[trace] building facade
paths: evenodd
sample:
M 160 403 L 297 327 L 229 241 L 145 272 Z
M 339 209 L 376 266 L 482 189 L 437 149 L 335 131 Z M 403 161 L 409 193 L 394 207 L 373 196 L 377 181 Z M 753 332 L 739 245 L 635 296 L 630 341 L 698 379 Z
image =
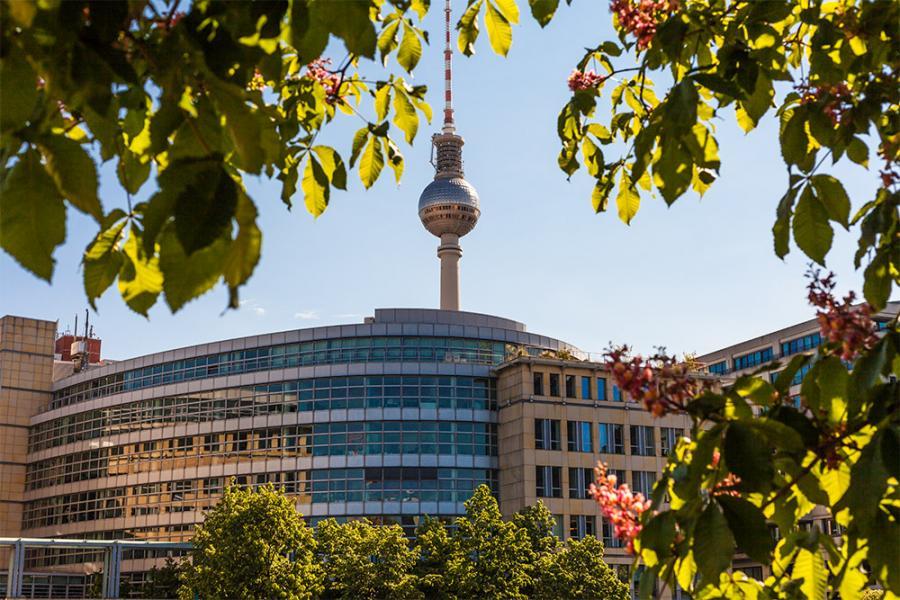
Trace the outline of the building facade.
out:
M 453 520 L 478 484 L 490 485 L 506 517 L 541 499 L 554 516 L 560 538 L 596 536 L 605 541 L 608 561 L 625 573 L 631 561 L 587 494 L 598 460 L 635 490 L 648 494 L 680 437 L 689 432 L 690 420 L 683 414 L 654 418 L 620 392 L 601 363 L 583 360 L 584 354 L 564 341 L 528 332 L 523 324 L 499 317 L 456 311 L 417 309 L 383 309 L 361 324 L 304 329 L 209 343 L 91 367 L 74 374 L 53 367 L 55 322 L 5 316 L 0 324 L 0 537 L 85 538 L 185 542 L 231 480 L 240 485 L 276 484 L 292 496 L 299 511 L 309 519 L 366 517 L 376 522 L 401 524 L 410 535 L 425 514 Z M 725 380 L 801 352 L 813 353 L 820 342 L 814 319 L 698 357 L 707 372 Z M 97 568 L 88 554 L 44 551 L 31 553 L 28 566 L 34 573 L 83 573 Z M 808 525 L 835 534 L 837 525 L 819 509 L 809 515 Z M 138 557 L 123 564 L 124 570 L 139 573 L 155 563 Z M 892 303 L 875 320 L 885 324 L 900 311 L 900 303 Z M 761 577 L 763 567 L 738 561 L 735 565 Z

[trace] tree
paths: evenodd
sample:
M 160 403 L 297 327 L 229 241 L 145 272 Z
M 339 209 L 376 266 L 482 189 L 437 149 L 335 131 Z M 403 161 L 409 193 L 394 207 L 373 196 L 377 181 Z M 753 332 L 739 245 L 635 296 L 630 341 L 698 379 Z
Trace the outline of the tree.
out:
M 642 593 L 647 596 L 657 580 L 679 584 L 696 597 L 735 594 L 823 598 L 829 589 L 853 599 L 870 581 L 900 595 L 898 456 L 900 452 L 900 336 L 896 320 L 877 336 L 871 315 L 883 308 L 900 279 L 900 4 L 867 0 L 611 0 L 618 40 L 598 40 L 577 63 L 568 83 L 573 95 L 558 115 L 559 167 L 569 176 L 583 165 L 596 182 L 590 198 L 598 213 L 607 210 L 613 190 L 618 216 L 629 224 L 649 194 L 672 204 L 691 190 L 701 195 L 714 183 L 721 167 L 714 121 L 731 116 L 748 133 L 769 116 L 778 120 L 778 142 L 787 171 L 786 190 L 775 208 L 774 251 L 783 258 L 794 244 L 813 261 L 824 266 L 837 226 L 859 232 L 854 264 L 864 270 L 863 305 L 833 297 L 834 279 L 812 274 L 810 297 L 822 325 L 823 343 L 813 358 L 803 355 L 766 369 L 782 369 L 780 376 L 746 376 L 724 389 L 713 389 L 663 353 L 646 359 L 613 348 L 608 357 L 621 386 L 656 414 L 683 410 L 696 419 L 689 438 L 680 442 L 650 500 L 601 493 L 616 486 L 600 481 L 602 509 L 620 518 L 619 532 L 643 562 Z M 404 163 L 390 131 L 393 124 L 412 143 L 421 115 L 431 118 L 422 87 L 412 87 L 398 74 L 373 83 L 360 72 L 369 60 L 394 58 L 407 73 L 416 67 L 425 34 L 416 26 L 429 8 L 428 2 L 194 2 L 184 15 L 173 5 L 119 1 L 96 5 L 88 2 L 0 3 L 3 54 L 0 58 L 0 245 L 27 269 L 48 281 L 53 271 L 52 251 L 65 239 L 67 204 L 94 217 L 100 230 L 84 256 L 85 289 L 91 303 L 115 282 L 128 306 L 144 315 L 162 293 L 172 311 L 224 280 L 232 304 L 260 258 L 256 206 L 241 185 L 246 172 L 280 178 L 288 205 L 300 186 L 307 209 L 317 216 L 327 207 L 332 189 L 344 189 L 348 170 L 338 150 L 315 143 L 317 134 L 341 112 L 369 113 L 352 140 L 349 162 L 368 188 L 387 164 L 399 178 Z M 453 566 L 473 594 L 491 582 L 519 595 L 526 579 L 494 542 L 499 536 L 517 545 L 518 534 L 482 515 L 486 535 L 469 519 L 461 539 L 477 560 Z M 471 0 L 457 25 L 459 49 L 472 54 L 483 22 L 494 52 L 508 53 L 519 11 L 514 0 Z M 869 169 L 869 138 L 877 149 L 879 190 L 852 214 L 852 201 L 827 164 L 845 160 Z M 87 145 L 104 160 L 114 160 L 126 198 L 104 210 L 97 196 L 96 166 Z M 844 528 L 839 541 L 799 528 L 799 520 L 816 504 L 825 505 Z M 728 570 L 737 547 L 775 570 L 764 582 Z M 529 1 L 533 18 L 545 26 L 559 8 L 558 0 Z M 344 44 L 348 56 L 335 66 L 319 59 L 332 36 Z M 147 203 L 130 202 L 155 170 L 158 191 Z M 607 85 L 613 113 L 600 120 L 596 106 Z M 794 377 L 801 379 L 801 410 L 792 405 L 789 390 Z M 618 158 L 604 155 L 615 142 L 626 149 Z M 766 522 L 777 524 L 781 538 L 772 543 Z M 512 576 L 501 581 L 483 579 L 498 572 Z M 482 548 L 498 563 L 482 562 Z
M 526 598 L 525 592 L 530 583 L 529 564 L 534 560 L 528 533 L 513 522 L 503 520 L 497 502 L 486 485 L 480 485 L 465 504 L 466 514 L 456 520 L 456 530 L 453 536 L 454 559 L 448 564 L 446 577 L 450 580 L 453 593 L 460 598 Z
M 337 149 L 316 143 L 317 135 L 342 112 L 367 122 L 353 137 L 349 162 L 369 188 L 388 165 L 399 180 L 404 163 L 391 126 L 412 144 L 422 117 L 432 118 L 423 86 L 410 86 L 398 72 L 378 82 L 364 76 L 365 67 L 394 57 L 404 72 L 413 73 L 428 35 L 417 26 L 430 8 L 428 0 L 338 3 L 297 0 L 265 3 L 195 2 L 180 13 L 178 0 L 119 0 L 97 3 L 82 0 L 62 3 L 10 1 L 0 4 L 4 52 L 0 63 L 3 206 L 0 245 L 27 270 L 49 281 L 53 272 L 53 250 L 65 239 L 68 204 L 96 219 L 99 232 L 84 254 L 84 287 L 91 303 L 116 281 L 124 301 L 143 315 L 162 293 L 173 312 L 222 280 L 229 289 L 231 307 L 260 258 L 261 232 L 256 224 L 257 208 L 242 186 L 243 174 L 265 175 L 282 181 L 282 200 L 290 207 L 298 193 L 312 215 L 327 209 L 332 190 L 346 188 L 347 166 Z M 669 205 L 692 189 L 702 195 L 714 182 L 721 166 L 713 121 L 731 112 L 746 132 L 755 128 L 779 98 L 780 144 L 789 176 L 773 230 L 777 255 L 788 254 L 791 235 L 806 254 L 823 265 L 833 237 L 833 225 L 861 225 L 856 266 L 866 265 L 866 299 L 882 307 L 899 275 L 896 240 L 900 149 L 897 112 L 900 11 L 893 2 L 778 0 L 756 3 L 745 0 L 611 0 L 619 41 L 601 40 L 582 57 L 568 81 L 573 96 L 559 114 L 560 168 L 569 176 L 579 168 L 579 153 L 596 184 L 591 197 L 596 211 L 605 211 L 614 188 L 618 215 L 628 224 L 638 211 L 642 195 L 658 193 Z M 483 20 L 493 51 L 507 55 L 520 12 L 514 0 L 471 0 L 457 23 L 459 49 L 472 55 Z M 850 202 L 839 179 L 822 171 L 825 158 L 846 158 L 868 169 L 869 152 L 864 135 L 877 135 L 882 189 L 850 219 Z M 115 160 L 125 198 L 104 209 L 97 193 L 97 168 L 90 149 L 103 161 Z M 530 1 L 532 15 L 543 27 L 554 17 L 559 0 Z M 610 80 L 613 113 L 605 124 L 595 119 L 597 101 Z M 321 57 L 332 38 L 344 46 L 347 56 L 336 65 Z M 158 191 L 147 203 L 131 201 L 155 172 Z M 620 141 L 628 148 L 622 157 L 607 161 L 601 147 Z M 657 95 L 653 74 L 671 77 L 673 83 Z
M 289 498 L 269 484 L 253 490 L 229 486 L 221 500 L 207 515 L 203 523 L 197 526 L 192 541 L 191 565 L 185 568 L 184 583 L 179 592 L 181 598 L 286 598 L 300 600 L 317 597 L 322 589 L 321 581 L 322 573 L 314 555 L 315 543 L 312 532 L 302 519 Z
M 417 578 L 417 586 L 424 596 L 430 600 L 446 600 L 454 597 L 451 591 L 452 587 L 452 582 L 448 574 L 448 566 L 454 559 L 453 540 L 444 524 L 438 518 L 426 517 L 416 530 L 416 548 L 418 555 L 414 571 Z
M 318 550 L 318 556 L 324 571 L 325 589 L 323 597 L 345 599 L 368 599 L 372 600 L 384 598 L 409 599 L 422 597 L 416 587 L 416 577 L 412 572 L 416 557 L 400 526 L 396 524 L 376 526 L 366 519 L 354 520 L 339 524 L 333 519 L 328 519 L 316 525 L 315 534 Z
M 579 540 L 569 540 L 558 549 L 546 553 L 538 560 L 532 598 L 539 599 L 575 598 L 585 600 L 629 600 L 631 595 L 628 585 L 619 580 L 612 568 L 603 561 L 604 548 L 602 542 L 591 535 Z

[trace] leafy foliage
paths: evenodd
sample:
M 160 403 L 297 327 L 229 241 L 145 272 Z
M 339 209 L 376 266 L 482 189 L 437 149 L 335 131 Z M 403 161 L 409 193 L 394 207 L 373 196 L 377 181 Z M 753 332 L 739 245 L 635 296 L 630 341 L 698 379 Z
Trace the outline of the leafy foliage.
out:
M 867 261 L 865 298 L 878 310 L 885 305 L 892 284 L 900 281 L 900 246 L 897 238 L 900 203 L 900 118 L 900 82 L 896 68 L 900 54 L 900 8 L 893 2 L 843 0 L 825 3 L 794 0 L 771 0 L 764 2 L 705 0 L 613 0 L 610 4 L 620 39 L 600 42 L 584 54 L 568 82 L 573 94 L 558 116 L 559 166 L 568 176 L 580 169 L 579 153 L 588 172 L 596 181 L 591 200 L 596 212 L 605 211 L 614 188 L 619 217 L 629 224 L 638 212 L 642 196 L 659 196 L 670 205 L 692 190 L 702 196 L 715 181 L 721 167 L 715 123 L 731 114 L 746 132 L 755 129 L 767 113 L 779 119 L 779 143 L 788 175 L 788 188 L 777 208 L 773 235 L 776 255 L 783 258 L 790 250 L 791 234 L 800 250 L 822 266 L 832 245 L 835 224 L 845 229 L 860 225 L 856 267 Z M 868 169 L 867 136 L 874 136 L 884 165 L 879 174 L 880 190 L 851 217 L 851 202 L 840 180 L 822 171 L 830 157 L 832 165 L 845 158 Z M 608 85 L 613 112 L 606 120 L 597 117 L 597 104 Z M 601 147 L 617 143 L 627 148 L 621 157 L 605 159 Z M 654 76 L 673 82 L 662 96 L 655 94 Z
M 665 356 L 632 357 L 622 348 L 608 353 L 609 368 L 630 398 L 660 416 L 673 412 L 688 413 L 694 422 L 689 437 L 681 438 L 653 492 L 641 511 L 632 515 L 629 528 L 617 525 L 616 530 L 644 567 L 640 595 L 648 597 L 658 579 L 670 586 L 677 583 L 695 598 L 731 597 L 823 599 L 838 592 L 842 598 L 859 598 L 868 585 L 884 586 L 890 596 L 897 594 L 900 563 L 894 542 L 900 534 L 900 526 L 895 509 L 900 498 L 897 458 L 900 454 L 900 396 L 896 375 L 900 369 L 900 333 L 895 316 L 879 337 L 869 304 L 856 304 L 852 293 L 839 302 L 833 295 L 834 281 L 812 270 L 808 299 L 816 308 L 823 342 L 814 355 L 797 355 L 786 365 L 775 362 L 718 389 Z M 630 492 L 607 481 L 601 468 L 594 494 L 606 514 L 622 515 Z M 734 558 L 742 553 L 772 570 L 762 581 L 738 572 L 729 572 Z M 827 532 L 808 525 L 810 514 L 818 505 L 827 509 L 839 529 Z M 799 403 L 795 403 L 790 386 L 800 380 Z M 783 368 L 775 378 L 768 374 Z
M 596 537 L 562 544 L 552 532 L 553 520 L 543 503 L 525 509 L 508 521 L 501 518 L 497 502 L 486 485 L 479 486 L 466 504 L 466 515 L 457 519 L 453 531 L 438 519 L 426 518 L 417 529 L 415 542 L 408 541 L 400 525 L 374 525 L 366 519 L 339 523 L 331 518 L 318 523 L 313 533 L 294 511 L 290 498 L 269 485 L 255 491 L 229 487 L 224 500 L 211 511 L 195 536 L 193 562 L 154 571 L 163 591 L 173 572 L 185 583 L 179 590 L 180 597 L 220 597 L 353 598 L 468 599 L 479 593 L 488 598 L 608 598 L 625 600 L 630 592 L 603 561 L 603 546 Z
M 330 519 L 321 522 L 316 526 L 315 537 L 319 559 L 324 569 L 326 586 L 322 598 L 352 599 L 407 598 L 420 598 L 412 570 L 416 557 L 399 525 L 374 526 L 367 520 L 355 520 L 342 524 Z
M 292 501 L 269 484 L 254 490 L 245 490 L 232 486 L 228 487 L 222 499 L 197 528 L 193 537 L 192 562 L 183 575 L 184 584 L 178 594 L 183 598 L 282 598 L 305 599 L 318 597 L 322 589 L 322 570 L 314 554 L 315 543 L 312 532 L 296 511 Z
M 85 292 L 91 304 L 116 282 L 126 305 L 144 316 L 162 295 L 173 312 L 221 282 L 229 289 L 229 307 L 238 306 L 238 290 L 252 274 L 260 258 L 262 233 L 257 224 L 258 208 L 244 186 L 244 177 L 261 175 L 282 181 L 282 200 L 290 209 L 299 195 L 308 211 L 318 217 L 327 209 L 333 189 L 347 189 L 347 165 L 338 149 L 315 142 L 319 133 L 342 113 L 366 123 L 355 136 L 349 166 L 356 166 L 365 188 L 374 185 L 386 163 L 400 180 L 404 160 L 394 136 L 397 130 L 408 144 L 416 138 L 421 117 L 432 119 L 423 86 L 412 86 L 396 74 L 383 81 L 366 80 L 361 71 L 377 59 L 386 64 L 392 55 L 407 73 L 418 64 L 428 35 L 419 26 L 429 7 L 428 0 L 337 3 L 306 0 L 247 3 L 210 0 L 182 4 L 175 0 L 128 0 L 45 2 L 6 0 L 0 4 L 3 52 L 0 58 L 0 184 L 2 191 L 0 246 L 30 272 L 50 282 L 54 268 L 53 252 L 66 238 L 66 210 L 70 206 L 93 217 L 99 228 L 83 257 Z M 100 202 L 97 160 L 114 163 L 120 190 L 106 190 Z M 331 41 L 341 43 L 347 54 L 337 65 L 320 56 Z M 133 197 L 149 188 L 156 189 L 148 201 L 135 203 Z

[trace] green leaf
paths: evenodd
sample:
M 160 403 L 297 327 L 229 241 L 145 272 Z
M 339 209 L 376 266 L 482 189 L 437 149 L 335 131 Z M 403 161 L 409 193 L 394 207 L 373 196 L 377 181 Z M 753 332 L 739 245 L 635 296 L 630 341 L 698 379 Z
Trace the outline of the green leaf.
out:
M 474 45 L 479 34 L 478 15 L 485 0 L 477 0 L 470 4 L 458 22 L 457 27 L 459 31 L 458 40 L 458 48 L 465 56 L 471 56 L 475 51 Z
M 529 0 L 531 11 L 534 18 L 543 29 L 552 19 L 559 5 L 559 0 Z
M 404 159 L 396 145 L 389 138 L 382 138 L 382 147 L 384 151 L 386 151 L 388 159 L 387 162 L 388 166 L 394 171 L 395 180 L 399 185 L 404 169 Z
M 118 285 L 120 293 L 128 306 L 134 311 L 146 317 L 149 309 L 155 303 L 163 285 L 163 276 L 159 268 L 159 262 L 156 256 L 145 254 L 140 238 L 140 231 L 133 225 L 130 230 L 130 234 L 123 247 L 123 262 L 118 279 Z
M 103 211 L 97 194 L 98 182 L 96 164 L 80 144 L 63 136 L 47 136 L 40 140 L 39 145 L 46 160 L 46 169 L 54 180 L 62 194 L 78 209 L 92 216 L 99 222 L 103 217 Z
M 724 447 L 724 456 L 728 469 L 741 478 L 740 487 L 748 491 L 766 491 L 770 488 L 774 472 L 771 461 L 771 452 L 766 439 L 751 427 L 741 422 L 731 422 L 726 432 Z
M 397 36 L 401 20 L 400 18 L 395 18 L 389 22 L 386 22 L 382 31 L 378 37 L 377 46 L 381 56 L 383 65 L 386 65 L 388 56 L 397 46 Z
M 374 105 L 376 112 L 377 120 L 382 121 L 386 118 L 389 106 L 389 103 L 393 86 L 389 83 L 385 83 L 376 91 L 374 99 Z
M 791 114 L 781 132 L 781 151 L 785 162 L 790 165 L 800 165 L 805 163 L 808 159 L 809 150 L 811 146 L 809 136 L 806 130 L 806 113 L 802 110 L 794 110 Z
M 132 152 L 131 150 L 125 149 L 120 157 L 117 170 L 119 181 L 125 190 L 131 194 L 136 194 L 140 189 L 149 176 L 151 168 L 150 161 Z
M 319 145 L 313 147 L 312 150 L 318 157 L 324 171 L 332 185 L 337 189 L 346 190 L 346 169 L 341 157 L 334 148 L 327 146 Z
M 506 57 L 512 44 L 512 33 L 510 22 L 504 14 L 496 8 L 491 0 L 488 0 L 485 21 L 487 31 L 490 44 L 495 53 Z
M 240 190 L 235 213 L 235 219 L 239 226 L 239 230 L 224 261 L 223 276 L 230 289 L 231 301 L 230 305 L 233 309 L 238 307 L 236 289 L 247 281 L 252 274 L 260 258 L 262 234 L 256 222 L 258 213 L 251 199 L 244 192 Z
M 518 6 L 516 0 L 489 0 L 495 5 L 497 9 L 509 23 L 518 24 L 520 17 Z
M 864 272 L 864 295 L 868 303 L 876 310 L 881 310 L 886 304 L 889 299 L 894 280 L 891 274 L 889 257 L 887 251 L 883 249 L 878 249 Z
M 825 262 L 825 257 L 832 245 L 833 231 L 828 219 L 828 214 L 821 202 L 813 193 L 812 186 L 807 185 L 801 194 L 794 213 L 793 222 L 793 228 L 794 238 L 799 248 L 808 256 L 816 262 L 824 266 Z
M 402 88 L 403 82 L 401 81 L 394 95 L 393 104 L 395 115 L 393 122 L 404 132 L 406 141 L 411 144 L 416 136 L 419 122 L 417 113 L 405 90 Z
M 753 93 L 745 100 L 739 101 L 736 110 L 740 126 L 747 132 L 755 128 L 761 118 L 768 110 L 772 105 L 772 99 L 774 96 L 774 90 L 770 80 L 760 72 L 756 80 Z
M 314 154 L 310 153 L 306 165 L 302 182 L 302 189 L 304 193 L 304 198 L 307 209 L 313 216 L 318 217 L 326 210 L 329 201 L 330 189 L 328 178 L 324 170 Z
M 350 161 L 350 166 L 352 169 L 365 145 L 370 133 L 368 127 L 363 127 L 355 132 L 352 142 L 352 145 Z
M 800 547 L 800 549 L 794 562 L 792 580 L 802 579 L 800 590 L 807 600 L 824 600 L 826 596 L 828 573 L 823 556 L 817 549 L 812 551 Z
M 404 23 L 404 33 L 397 54 L 397 61 L 407 72 L 411 73 L 418 63 L 422 55 L 422 46 L 419 37 L 414 28 Z
M 342 39 L 346 48 L 349 53 L 368 58 L 374 58 L 375 54 L 377 38 L 373 21 L 370 17 L 370 2 L 366 1 L 344 2 L 317 2 L 311 4 L 327 31 Z
M 724 572 L 731 564 L 735 546 L 735 540 L 726 520 L 716 503 L 711 502 L 698 518 L 694 530 L 692 545 L 694 556 L 699 570 L 705 583 L 718 583 L 720 573 Z
M 628 180 L 623 170 L 620 180 L 616 200 L 619 218 L 626 224 L 629 224 L 639 210 L 640 204 L 640 196 Z
M 367 189 L 371 187 L 378 178 L 384 165 L 384 158 L 377 136 L 370 136 L 367 144 L 360 160 L 359 173 L 362 182 Z
M 642 529 L 640 535 L 640 545 L 641 549 L 651 549 L 659 556 L 664 556 L 670 553 L 669 549 L 675 538 L 676 532 L 676 524 L 675 513 L 669 510 L 661 513 L 653 517 Z
M 167 227 L 159 237 L 159 267 L 164 277 L 163 286 L 166 302 L 173 313 L 177 312 L 184 304 L 210 290 L 222 275 L 223 261 L 231 243 L 230 235 L 223 235 L 211 244 L 189 255 L 185 253 L 172 227 Z
M 658 159 L 654 162 L 653 167 L 654 182 L 658 187 L 663 198 L 668 205 L 672 204 L 688 190 L 693 174 L 690 154 L 684 150 L 680 143 L 675 138 L 667 138 L 662 146 Z
M 764 564 L 769 564 L 774 546 L 774 541 L 769 532 L 764 515 L 759 508 L 742 498 L 721 495 L 716 498 L 722 508 L 729 527 L 734 536 L 738 549 L 743 551 L 751 558 Z
M 582 151 L 586 168 L 591 176 L 596 178 L 602 174 L 604 167 L 604 158 L 601 149 L 594 144 L 589 138 L 585 137 L 582 142 Z
M 828 356 L 818 362 L 816 372 L 816 383 L 819 388 L 819 398 L 820 406 L 827 411 L 829 422 L 833 425 L 838 424 L 846 415 L 846 397 L 849 378 L 849 373 L 839 358 L 835 356 Z
M 778 257 L 783 259 L 790 251 L 789 241 L 790 237 L 790 220 L 799 187 L 791 187 L 784 195 L 779 202 L 776 213 L 777 215 L 776 221 L 773 227 L 773 232 L 775 252 Z
M 0 112 L 0 129 L 5 132 L 18 129 L 25 125 L 32 115 L 38 98 L 37 81 L 37 76 L 27 59 L 17 47 L 5 38 L 5 42 L 8 52 L 0 61 Z M 18 2 L 6 4 L 18 4 Z
M 811 182 L 817 192 L 817 196 L 824 205 L 830 219 L 840 224 L 847 230 L 849 226 L 849 219 L 851 206 L 849 198 L 841 182 L 832 176 L 823 174 L 818 174 L 811 177 Z
M 166 170 L 167 174 L 174 178 L 179 175 L 172 169 L 177 169 L 183 172 L 185 180 L 176 198 L 173 211 L 175 219 L 175 230 L 186 253 L 190 254 L 213 243 L 229 224 L 234 214 L 238 195 L 238 186 L 219 161 L 214 160 L 200 162 L 196 166 L 182 163 L 170 165 Z
M 277 150 L 273 157 L 270 144 L 266 144 L 266 137 L 273 135 L 274 131 L 266 116 L 259 109 L 251 108 L 246 104 L 246 92 L 235 86 L 224 84 L 218 84 L 210 87 L 214 93 L 213 98 L 217 106 L 225 118 L 225 127 L 229 135 L 236 154 L 237 164 L 241 169 L 250 173 L 259 174 L 263 166 L 277 159 Z M 276 138 L 273 145 L 280 149 L 280 144 Z
M 43 167 L 39 153 L 32 149 L 19 157 L 18 161 L 6 175 L 0 193 L 0 246 L 25 268 L 38 277 L 49 282 L 53 273 L 55 261 L 52 257 L 53 250 L 64 241 L 66 236 L 66 209 L 56 185 Z
M 327 45 L 329 37 L 329 31 L 319 19 L 316 13 L 316 4 L 308 0 L 292 0 L 290 14 L 290 34 L 291 44 L 297 51 L 301 63 L 307 63 L 321 56 Z
M 855 163 L 867 168 L 869 152 L 868 146 L 859 137 L 853 137 L 847 147 L 846 154 Z
M 83 259 L 83 279 L 85 291 L 92 309 L 96 310 L 95 301 L 110 287 L 115 280 L 121 268 L 123 259 L 119 249 L 119 240 L 127 221 L 122 219 L 114 223 L 112 227 L 100 231 L 85 251 Z
M 677 134 L 689 131 L 696 124 L 699 99 L 699 96 L 693 81 L 689 79 L 684 79 L 673 87 L 666 103 L 664 125 L 668 130 Z

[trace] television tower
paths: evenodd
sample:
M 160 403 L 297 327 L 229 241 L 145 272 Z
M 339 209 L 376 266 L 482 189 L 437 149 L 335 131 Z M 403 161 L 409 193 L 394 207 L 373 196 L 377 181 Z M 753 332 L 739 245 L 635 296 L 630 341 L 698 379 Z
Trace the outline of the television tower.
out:
M 459 238 L 470 232 L 476 225 L 480 215 L 479 198 L 475 189 L 464 177 L 462 155 L 463 138 L 456 134 L 452 104 L 452 75 L 451 14 L 450 0 L 445 1 L 445 102 L 442 132 L 432 135 L 432 163 L 436 171 L 434 181 L 427 186 L 420 196 L 418 207 L 419 216 L 425 228 L 441 240 L 436 253 L 440 261 L 440 310 L 459 310 L 459 261 L 462 255 Z

